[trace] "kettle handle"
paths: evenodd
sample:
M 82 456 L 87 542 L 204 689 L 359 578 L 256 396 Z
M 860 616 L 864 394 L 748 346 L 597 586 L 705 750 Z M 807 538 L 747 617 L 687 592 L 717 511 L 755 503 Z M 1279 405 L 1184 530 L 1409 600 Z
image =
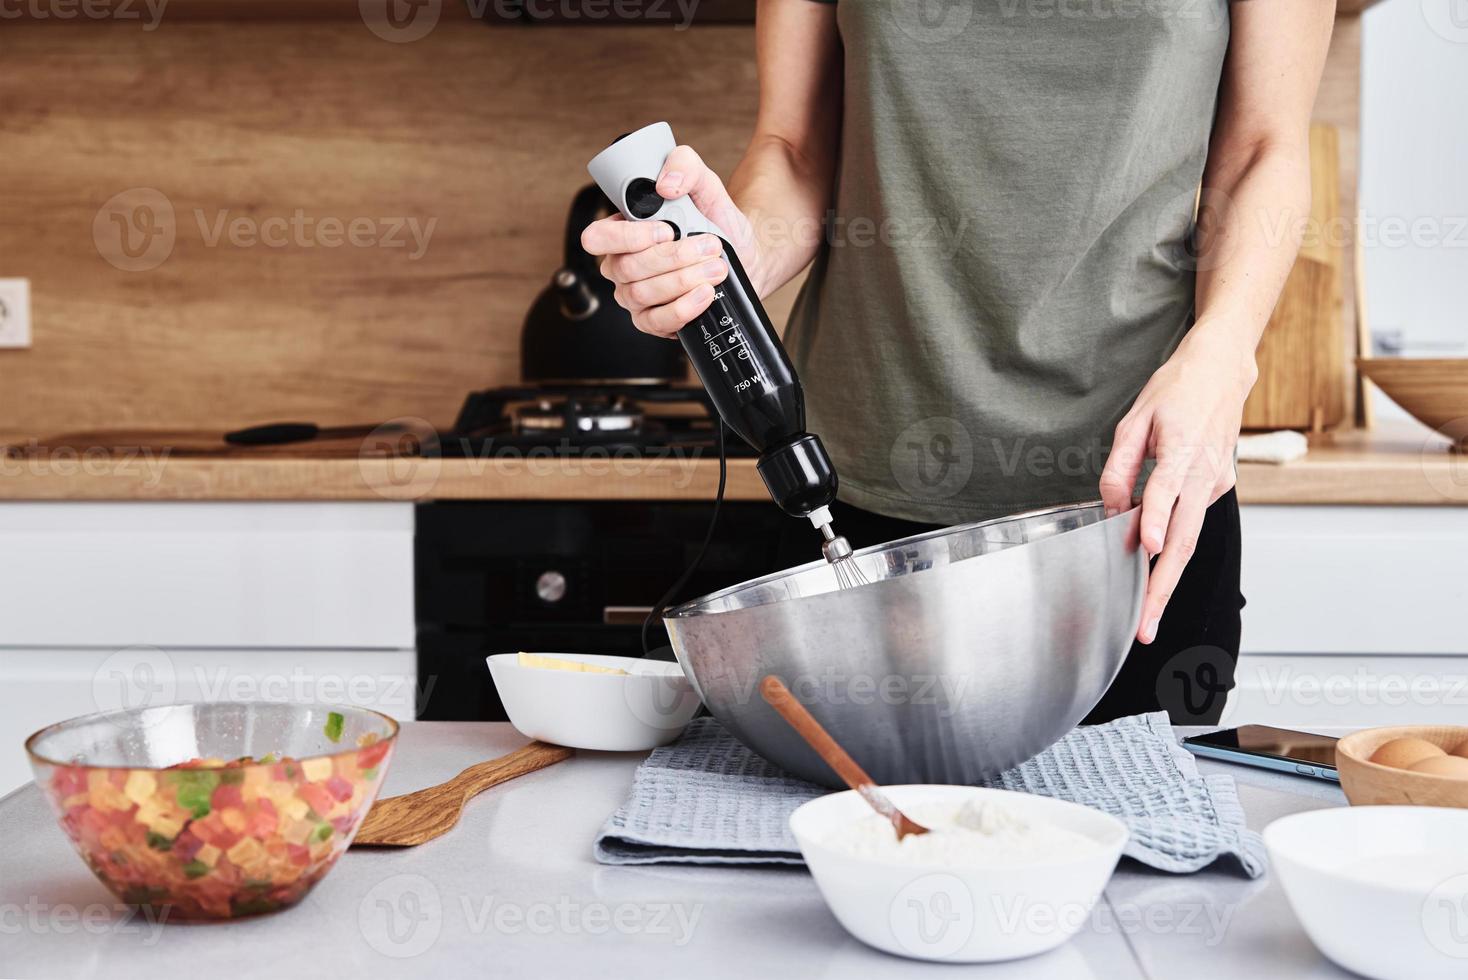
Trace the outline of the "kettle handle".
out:
M 615 212 L 607 198 L 596 184 L 588 184 L 579 190 L 573 200 L 567 219 L 564 250 L 564 265 L 574 270 L 586 281 L 595 282 L 597 270 L 595 260 L 581 246 L 580 237 L 584 229 L 592 222 Z

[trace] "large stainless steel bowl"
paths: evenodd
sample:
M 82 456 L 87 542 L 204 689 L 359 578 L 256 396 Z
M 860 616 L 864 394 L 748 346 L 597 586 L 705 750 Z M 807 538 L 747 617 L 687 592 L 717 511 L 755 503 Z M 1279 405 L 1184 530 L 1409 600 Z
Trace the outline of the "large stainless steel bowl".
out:
M 774 673 L 879 783 L 972 783 L 1016 765 L 1057 741 L 1095 706 L 1120 668 L 1139 623 L 1147 563 L 1138 541 L 1136 510 L 1106 520 L 1101 504 L 1086 504 L 950 528 L 860 550 L 853 557 L 869 584 L 843 589 L 824 560 L 731 587 L 669 610 L 664 619 L 679 661 L 709 710 L 747 746 L 792 774 L 830 786 L 840 785 L 833 773 L 759 696 L 758 682 Z

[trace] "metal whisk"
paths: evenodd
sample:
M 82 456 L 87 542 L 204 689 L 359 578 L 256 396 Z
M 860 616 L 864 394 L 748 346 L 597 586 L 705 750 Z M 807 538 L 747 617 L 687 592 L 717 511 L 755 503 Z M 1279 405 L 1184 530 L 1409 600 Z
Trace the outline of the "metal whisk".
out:
M 845 537 L 836 534 L 830 524 L 821 524 L 820 531 L 823 537 L 822 552 L 834 572 L 839 588 L 848 589 L 867 584 L 868 580 L 862 573 L 858 564 L 852 559 L 853 549 Z

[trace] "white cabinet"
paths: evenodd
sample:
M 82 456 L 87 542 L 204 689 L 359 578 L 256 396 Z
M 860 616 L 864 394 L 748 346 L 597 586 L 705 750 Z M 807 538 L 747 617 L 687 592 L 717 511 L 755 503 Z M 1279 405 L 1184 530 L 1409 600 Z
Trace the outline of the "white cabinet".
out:
M 67 503 L 0 503 L 0 646 L 114 646 L 130 644 L 194 646 L 403 648 L 413 646 L 413 505 L 405 503 Z
M 5 503 L 0 506 L 0 746 L 0 794 L 30 778 L 19 743 L 39 726 L 79 714 L 147 703 L 221 699 L 312 700 L 361 704 L 406 720 L 414 716 L 413 509 L 409 503 Z
M 1359 727 L 1397 723 L 1468 723 L 1468 507 L 1247 506 L 1243 508 L 1243 652 L 1226 720 L 1232 723 L 1261 723 L 1300 728 Z

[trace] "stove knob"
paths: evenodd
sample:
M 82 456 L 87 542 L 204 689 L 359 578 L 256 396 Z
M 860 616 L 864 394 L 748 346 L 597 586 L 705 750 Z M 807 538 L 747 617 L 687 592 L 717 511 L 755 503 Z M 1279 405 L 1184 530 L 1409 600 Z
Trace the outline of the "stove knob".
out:
M 536 582 L 536 594 L 544 602 L 551 604 L 558 602 L 565 596 L 567 589 L 567 582 L 565 576 L 557 571 L 551 570 L 541 573 Z

